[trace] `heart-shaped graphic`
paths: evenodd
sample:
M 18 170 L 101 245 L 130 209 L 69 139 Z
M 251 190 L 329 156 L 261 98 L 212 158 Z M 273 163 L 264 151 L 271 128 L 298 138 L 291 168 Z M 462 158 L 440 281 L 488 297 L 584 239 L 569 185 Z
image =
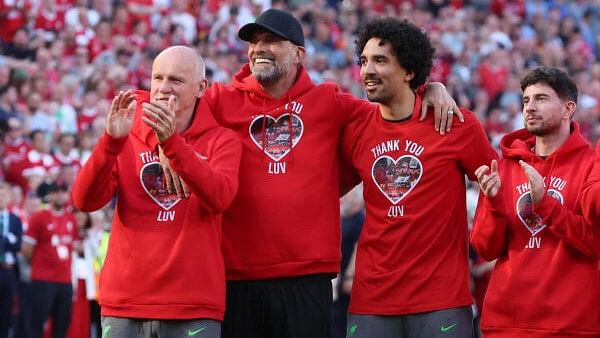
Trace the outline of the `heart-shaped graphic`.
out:
M 542 224 L 542 218 L 537 214 L 532 211 L 532 203 L 530 191 L 518 197 L 516 209 L 518 217 L 523 224 L 528 230 L 534 236 L 545 228 L 547 224 Z M 546 192 L 550 197 L 554 198 L 563 204 L 563 198 L 561 194 L 555 190 L 551 189 Z
M 394 204 L 396 204 L 406 197 L 417 184 L 422 176 L 423 170 L 422 164 L 417 157 L 410 155 L 404 155 L 395 160 L 391 156 L 383 155 L 374 162 L 372 169 L 372 177 L 379 190 Z
M 158 162 L 151 162 L 153 163 L 148 163 L 143 166 L 140 172 L 140 177 L 141 185 L 154 202 L 155 202 L 165 210 L 169 210 L 181 200 L 176 194 L 168 192 L 165 182 L 162 168 Z
M 289 113 L 281 115 L 276 119 L 269 115 L 261 115 L 254 118 L 250 124 L 249 130 L 250 136 L 253 141 L 259 148 L 263 150 L 265 154 L 275 161 L 278 161 L 287 155 L 293 147 L 297 145 L 301 138 L 303 133 L 303 122 L 297 115 Z M 291 117 L 291 125 L 290 122 L 290 115 Z

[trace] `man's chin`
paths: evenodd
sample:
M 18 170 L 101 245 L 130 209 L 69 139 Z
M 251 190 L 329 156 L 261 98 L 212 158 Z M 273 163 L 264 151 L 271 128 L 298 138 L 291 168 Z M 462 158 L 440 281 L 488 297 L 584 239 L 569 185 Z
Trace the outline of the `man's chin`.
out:
M 384 99 L 379 95 L 375 94 L 371 94 L 367 93 L 367 99 L 371 102 L 376 103 L 380 103 L 385 104 Z

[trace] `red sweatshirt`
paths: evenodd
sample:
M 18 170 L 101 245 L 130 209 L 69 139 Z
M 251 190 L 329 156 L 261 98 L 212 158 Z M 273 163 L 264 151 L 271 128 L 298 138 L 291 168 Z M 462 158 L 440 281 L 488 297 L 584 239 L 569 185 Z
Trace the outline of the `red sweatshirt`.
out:
M 499 172 L 502 182 L 501 190 L 495 198 L 481 198 L 471 238 L 474 248 L 487 260 L 497 259 L 483 306 L 482 328 L 486 337 L 533 337 L 600 337 L 600 271 L 597 266 L 600 255 L 600 236 L 583 220 L 579 199 L 584 181 L 592 168 L 594 152 L 581 134 L 577 123 L 572 121 L 571 136 L 558 149 L 545 159 L 535 155 L 532 150 L 535 144 L 535 137 L 523 129 L 507 135 L 500 141 L 504 159 L 499 164 Z M 533 166 L 544 177 L 547 193 L 538 206 L 532 206 L 527 178 L 518 162 L 523 160 Z
M 192 192 L 189 198 L 181 199 L 166 191 L 156 148 L 156 136 L 140 119 L 139 105 L 130 136 L 116 139 L 104 134 L 77 178 L 73 190 L 73 201 L 78 208 L 88 211 L 99 209 L 118 194 L 107 257 L 100 277 L 100 302 L 104 316 L 167 319 L 183 319 L 206 318 L 222 320 L 225 307 L 225 278 L 221 247 L 221 213 L 232 201 L 238 186 L 238 169 L 241 152 L 240 139 L 232 132 L 218 126 L 207 110 L 197 109 L 191 127 L 182 134 L 175 134 L 161 144 L 174 170 L 179 173 Z M 194 134 L 188 132 L 193 128 Z
M 205 97 L 217 121 L 222 125 L 238 133 L 243 143 L 239 191 L 231 207 L 223 215 L 223 247 L 228 280 L 252 280 L 296 276 L 318 273 L 335 273 L 339 270 L 340 244 L 338 171 L 337 151 L 343 127 L 353 118 L 374 109 L 374 105 L 341 92 L 334 84 L 314 85 L 303 67 L 294 85 L 280 100 L 272 98 L 251 75 L 248 65 L 245 65 L 229 86 L 214 84 Z
M 600 143 L 599 141 L 596 147 L 595 161 L 594 166 L 583 188 L 582 199 L 582 208 L 586 221 L 598 228 L 600 228 Z
M 476 117 L 471 112 L 463 110 L 466 122 L 453 125 L 453 131 L 444 137 L 433 129 L 433 113 L 424 123 L 420 123 L 418 114 L 414 113 L 410 120 L 399 122 L 385 121 L 377 111 L 365 122 L 351 123 L 344 134 L 344 149 L 363 180 L 366 215 L 357 250 L 355 275 L 349 312 L 354 314 L 375 315 L 402 315 L 465 306 L 472 303 L 469 287 L 468 246 L 465 174 L 474 181 L 476 169 L 497 157 Z M 421 99 L 418 95 L 412 112 L 420 112 Z

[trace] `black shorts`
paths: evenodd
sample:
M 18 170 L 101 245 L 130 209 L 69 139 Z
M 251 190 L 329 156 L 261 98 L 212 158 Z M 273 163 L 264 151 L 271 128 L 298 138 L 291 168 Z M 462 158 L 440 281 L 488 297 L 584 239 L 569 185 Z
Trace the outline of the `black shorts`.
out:
M 251 281 L 227 281 L 227 306 L 223 325 L 222 338 L 331 338 L 332 274 L 318 274 L 291 278 Z

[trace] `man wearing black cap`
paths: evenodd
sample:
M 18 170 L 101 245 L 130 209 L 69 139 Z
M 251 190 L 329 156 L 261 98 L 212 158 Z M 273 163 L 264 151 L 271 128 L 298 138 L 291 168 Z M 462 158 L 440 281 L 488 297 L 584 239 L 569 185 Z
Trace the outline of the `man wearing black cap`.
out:
M 200 102 L 200 109 L 210 109 L 220 124 L 237 132 L 242 141 L 244 149 L 241 162 L 238 193 L 232 205 L 223 215 L 223 252 L 226 265 L 227 285 L 227 305 L 223 328 L 223 338 L 305 338 L 330 338 L 330 314 L 332 298 L 331 281 L 339 269 L 340 259 L 339 199 L 340 163 L 337 156 L 342 130 L 351 121 L 375 109 L 374 105 L 341 92 L 335 84 L 314 85 L 302 64 L 305 53 L 302 26 L 291 14 L 270 8 L 238 31 L 238 36 L 249 43 L 248 52 L 249 63 L 243 66 L 230 85 L 214 84 Z M 454 108 L 455 104 L 443 89 L 433 92 L 439 111 Z M 442 130 L 446 131 L 445 119 Z
M 74 215 L 65 208 L 69 200 L 69 190 L 66 185 L 53 182 L 44 185 L 43 189 L 48 201 L 48 208 L 32 215 L 29 222 L 29 226 L 23 239 L 22 252 L 25 258 L 30 260 L 32 269 L 31 273 L 32 322 L 31 337 L 42 337 L 44 325 L 50 315 L 53 321 L 52 330 L 52 338 L 66 337 L 70 319 L 72 296 L 71 273 L 71 255 L 78 238 L 77 225 Z

